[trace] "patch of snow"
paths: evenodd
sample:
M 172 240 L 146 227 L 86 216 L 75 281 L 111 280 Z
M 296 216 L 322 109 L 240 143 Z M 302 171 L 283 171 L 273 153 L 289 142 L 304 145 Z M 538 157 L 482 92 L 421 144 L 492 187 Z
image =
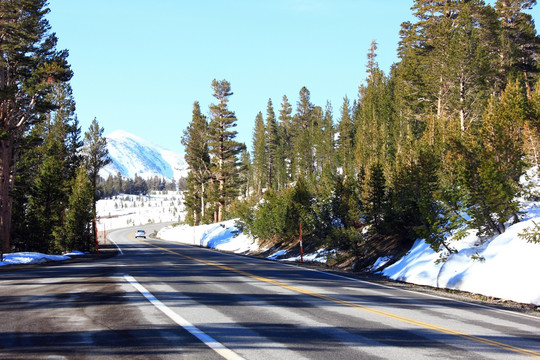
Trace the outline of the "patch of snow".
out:
M 243 234 L 236 226 L 236 220 L 229 220 L 224 222 L 214 224 L 202 225 L 194 227 L 186 225 L 176 226 L 169 226 L 164 228 L 158 232 L 157 237 L 166 240 L 201 246 L 219 250 L 237 253 L 242 253 L 255 252 L 260 249 L 256 241 L 247 235 Z
M 73 251 L 71 252 L 63 255 L 70 256 L 72 256 L 82 255 L 86 254 L 80 251 Z
M 302 261 L 311 262 L 315 262 L 326 263 L 328 258 L 329 254 L 332 254 L 326 249 L 320 249 L 313 253 L 305 254 L 302 256 L 298 256 L 284 259 L 280 259 L 284 261 L 289 261 L 298 262 L 304 260 Z
M 408 254 L 394 264 L 385 269 L 382 273 L 392 279 L 407 282 L 441 288 L 460 290 L 519 302 L 540 305 L 540 285 L 535 277 L 540 271 L 540 244 L 529 243 L 517 235 L 533 225 L 533 220 L 540 221 L 540 218 L 536 218 L 518 223 L 508 228 L 506 232 L 483 243 L 479 243 L 472 235 L 463 240 L 455 243 L 458 252 L 450 255 L 446 261 L 439 261 L 440 255 L 434 252 L 424 240 L 418 240 Z
M 42 263 L 49 261 L 59 261 L 71 259 L 68 255 L 48 255 L 40 253 L 34 252 L 20 252 L 16 253 L 4 254 L 3 261 L 0 261 L 0 266 L 17 264 L 21 264 Z
M 274 252 L 274 253 L 267 257 L 267 259 L 273 260 L 277 260 L 278 257 L 283 255 L 286 254 L 287 251 L 285 250 L 281 250 Z
M 375 272 L 389 262 L 392 258 L 390 257 L 379 257 L 374 264 L 370 267 L 369 271 Z

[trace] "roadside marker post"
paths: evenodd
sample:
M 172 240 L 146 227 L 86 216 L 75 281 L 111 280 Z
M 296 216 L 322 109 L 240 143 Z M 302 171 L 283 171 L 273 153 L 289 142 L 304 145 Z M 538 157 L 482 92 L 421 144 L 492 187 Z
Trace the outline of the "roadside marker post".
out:
M 96 245 L 96 253 L 99 254 L 99 245 L 98 236 L 97 221 L 95 217 L 94 220 L 94 233 Z
M 301 218 L 300 216 L 298 221 L 299 225 L 299 231 L 300 249 L 301 263 L 303 263 L 303 248 L 302 235 Z

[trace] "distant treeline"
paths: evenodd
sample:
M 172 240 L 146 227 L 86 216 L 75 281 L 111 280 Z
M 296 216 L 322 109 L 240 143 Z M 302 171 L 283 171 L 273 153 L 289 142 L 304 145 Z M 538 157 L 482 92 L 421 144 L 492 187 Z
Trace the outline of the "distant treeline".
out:
M 145 195 L 152 191 L 172 191 L 181 190 L 185 185 L 185 179 L 179 179 L 178 183 L 175 180 L 169 181 L 163 178 L 156 176 L 146 180 L 136 174 L 133 179 L 124 177 L 119 173 L 115 176 L 110 176 L 106 179 L 100 177 L 98 184 L 98 190 L 99 198 L 109 198 L 120 194 Z

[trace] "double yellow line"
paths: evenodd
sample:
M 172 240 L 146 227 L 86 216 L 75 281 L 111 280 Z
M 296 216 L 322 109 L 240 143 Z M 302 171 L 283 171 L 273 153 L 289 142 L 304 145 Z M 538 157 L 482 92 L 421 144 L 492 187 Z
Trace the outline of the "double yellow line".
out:
M 328 301 L 348 307 L 357 309 L 381 316 L 442 333 L 457 336 L 469 340 L 488 345 L 500 348 L 513 352 L 538 358 L 540 358 L 540 353 L 535 351 L 522 348 L 491 340 L 454 330 L 409 318 L 355 303 L 294 286 L 275 280 L 253 274 L 228 266 L 197 258 L 155 245 L 148 242 L 137 239 L 136 240 L 140 242 L 169 253 L 177 255 L 194 261 L 225 270 L 263 282 L 267 283 L 302 294 Z

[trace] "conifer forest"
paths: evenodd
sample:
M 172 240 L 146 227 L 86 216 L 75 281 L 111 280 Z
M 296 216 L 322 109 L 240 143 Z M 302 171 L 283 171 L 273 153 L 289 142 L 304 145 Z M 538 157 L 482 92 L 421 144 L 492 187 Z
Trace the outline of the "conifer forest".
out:
M 344 98 L 341 104 L 313 104 L 307 87 L 300 88 L 297 98 L 268 99 L 267 107 L 254 117 L 251 149 L 236 141 L 236 116 L 227 102 L 233 94 L 231 82 L 214 80 L 212 85 L 214 100 L 207 117 L 197 101 L 193 105 L 192 119 L 182 138 L 190 171 L 185 196 L 188 222 L 194 224 L 214 222 L 238 217 L 243 228 L 263 242 L 282 244 L 298 242 L 300 224 L 305 244 L 323 245 L 357 257 L 375 257 L 382 253 L 406 251 L 417 238 L 424 238 L 436 250 L 453 250 L 449 235 L 456 239 L 468 229 L 477 229 L 481 237 L 502 234 L 508 224 L 520 221 L 518 197 L 538 197 L 519 182 L 528 170 L 538 165 L 540 146 L 540 86 L 538 74 L 538 39 L 533 21 L 527 10 L 536 5 L 535 0 L 498 0 L 491 6 L 480 0 L 415 0 L 412 9 L 414 21 L 401 23 L 398 60 L 386 75 L 377 64 L 377 41 L 373 40 L 367 52 L 366 76 L 359 86 L 357 98 Z
M 1 255 L 14 251 L 36 251 L 46 253 L 55 253 L 75 250 L 90 251 L 95 248 L 93 221 L 95 217 L 96 188 L 99 170 L 109 161 L 103 130 L 95 119 L 86 133 L 82 136 L 78 120 L 75 114 L 75 104 L 70 83 L 73 73 L 67 60 L 69 51 L 56 49 L 57 39 L 46 18 L 49 11 L 46 0 L 11 0 L 0 2 L 0 229 Z

